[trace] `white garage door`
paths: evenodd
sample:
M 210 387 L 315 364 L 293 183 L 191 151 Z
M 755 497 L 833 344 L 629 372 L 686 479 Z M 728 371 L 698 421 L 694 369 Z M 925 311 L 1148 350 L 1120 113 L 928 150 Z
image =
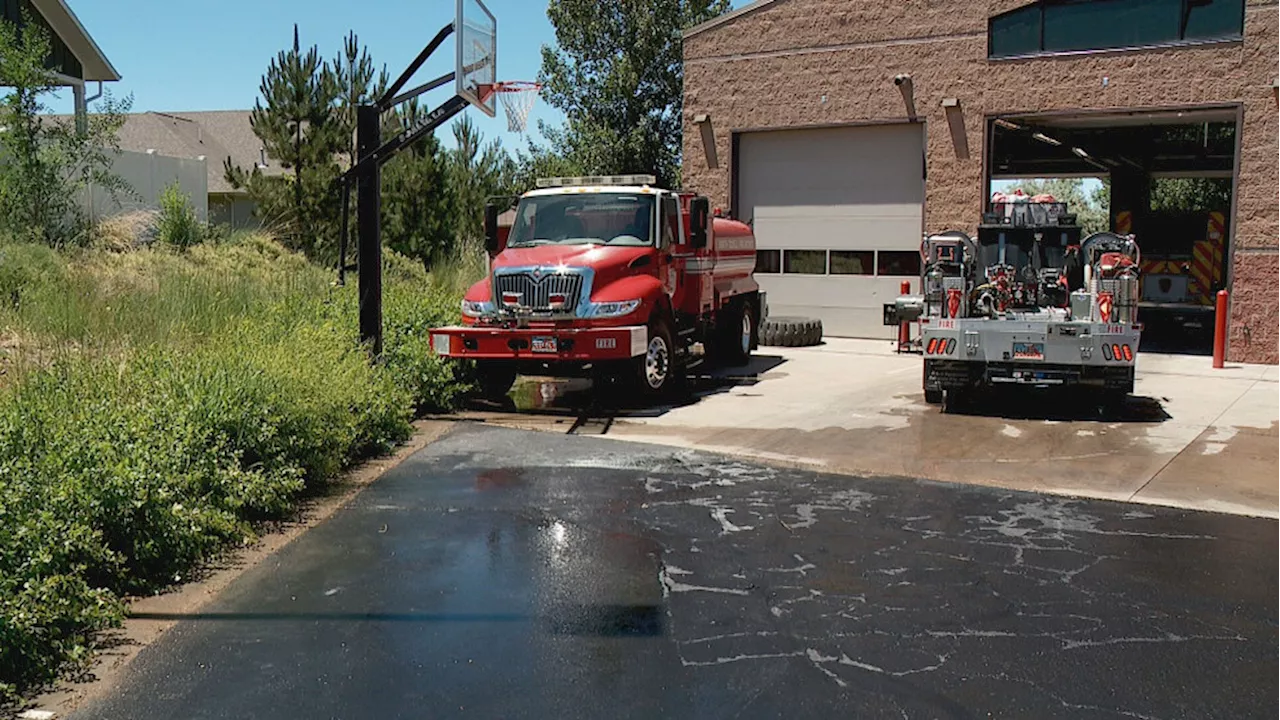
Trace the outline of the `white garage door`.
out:
M 882 306 L 898 295 L 902 279 L 912 279 L 912 291 L 918 291 L 919 249 L 923 227 L 924 175 L 924 128 L 919 124 L 749 132 L 738 136 L 736 213 L 741 219 L 752 221 L 760 252 L 756 278 L 767 293 L 771 315 L 806 315 L 822 319 L 826 334 L 836 336 L 890 338 L 895 331 L 882 325 Z

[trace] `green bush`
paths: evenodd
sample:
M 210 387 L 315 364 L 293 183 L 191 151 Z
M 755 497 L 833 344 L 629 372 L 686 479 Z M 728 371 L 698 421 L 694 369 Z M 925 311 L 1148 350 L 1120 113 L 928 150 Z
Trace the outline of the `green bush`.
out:
M 459 295 L 410 265 L 400 265 L 385 285 L 385 358 L 375 365 L 358 342 L 356 284 L 331 288 L 328 273 L 266 239 L 235 236 L 218 245 L 199 245 L 179 254 L 161 249 L 124 253 L 85 252 L 68 260 L 39 248 L 3 248 L 23 260 L 4 264 L 22 297 L 20 307 L 0 308 L 0 329 L 43 339 L 42 355 L 0 387 L 0 609 L 0 703 L 88 659 L 95 632 L 121 621 L 124 596 L 172 585 L 223 548 L 252 537 L 255 522 L 291 513 L 299 497 L 358 461 L 409 437 L 414 410 L 449 409 L 468 385 L 461 368 L 431 354 L 426 330 L 456 320 Z
M 12 309 L 21 307 L 25 296 L 29 296 L 33 289 L 53 288 L 64 291 L 67 277 L 66 265 L 56 252 L 46 246 L 31 244 L 0 244 L 0 302 Z
M 203 236 L 203 228 L 196 215 L 189 198 L 175 181 L 164 188 L 159 199 L 159 212 L 156 223 L 157 238 L 163 243 L 177 248 L 184 249 L 199 243 Z

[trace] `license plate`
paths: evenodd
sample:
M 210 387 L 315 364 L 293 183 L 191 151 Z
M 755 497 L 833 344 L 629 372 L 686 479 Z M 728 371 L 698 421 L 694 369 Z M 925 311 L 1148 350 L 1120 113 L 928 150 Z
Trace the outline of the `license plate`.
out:
M 1044 360 L 1044 343 L 1014 343 L 1012 353 L 1013 359 L 1021 359 Z
M 557 341 L 555 337 L 533 337 L 531 343 L 531 351 L 539 353 L 557 353 Z

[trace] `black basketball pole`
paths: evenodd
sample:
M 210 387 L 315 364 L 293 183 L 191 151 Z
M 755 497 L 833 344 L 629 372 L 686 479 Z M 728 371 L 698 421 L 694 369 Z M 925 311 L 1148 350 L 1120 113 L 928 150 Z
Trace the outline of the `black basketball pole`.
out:
M 409 79 L 454 30 L 452 23 L 443 28 L 380 99 L 373 103 L 361 104 L 356 111 L 357 161 L 339 178 L 345 198 L 352 181 L 357 182 L 357 261 L 360 335 L 362 342 L 369 343 L 373 358 L 380 358 L 383 347 L 382 314 L 381 213 L 380 182 L 381 166 L 401 151 L 446 122 L 467 107 L 467 100 L 457 95 L 430 112 L 418 124 L 406 128 L 384 144 L 381 135 L 382 113 L 398 104 L 454 80 L 454 74 L 450 73 L 397 96 Z M 347 208 L 344 199 L 343 218 L 343 240 L 340 253 L 340 278 L 345 275 L 345 247 Z
M 376 358 L 382 353 L 382 281 L 380 225 L 380 163 L 375 160 L 364 162 L 373 156 L 381 144 L 381 111 L 377 105 L 363 104 L 357 108 L 357 138 L 358 156 L 362 166 L 357 176 L 358 278 L 359 320 L 361 341 L 371 343 L 371 353 Z

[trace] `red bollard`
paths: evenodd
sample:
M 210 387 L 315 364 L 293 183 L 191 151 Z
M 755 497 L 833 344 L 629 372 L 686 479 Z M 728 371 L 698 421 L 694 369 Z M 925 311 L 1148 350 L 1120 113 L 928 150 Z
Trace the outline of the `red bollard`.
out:
M 1219 291 L 1216 297 L 1215 320 L 1215 329 L 1213 351 L 1213 368 L 1220 369 L 1224 368 L 1227 331 L 1227 315 L 1228 293 L 1225 289 Z
M 910 330 L 907 322 L 900 322 L 898 342 L 898 349 L 901 353 L 910 344 Z M 905 280 L 901 282 L 900 291 L 903 296 L 910 294 L 910 281 Z

